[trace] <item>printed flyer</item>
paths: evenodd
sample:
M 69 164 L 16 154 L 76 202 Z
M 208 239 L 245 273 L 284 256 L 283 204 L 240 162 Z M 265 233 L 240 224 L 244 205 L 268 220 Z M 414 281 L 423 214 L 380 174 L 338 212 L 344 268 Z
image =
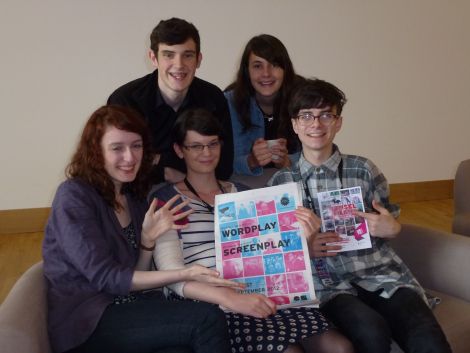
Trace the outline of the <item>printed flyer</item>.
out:
M 317 306 L 317 301 L 315 295 L 306 239 L 302 236 L 300 225 L 296 218 L 295 213 L 297 206 L 301 205 L 299 190 L 296 182 L 281 185 L 235 193 L 217 195 L 215 201 L 215 232 L 216 266 L 223 278 L 245 283 L 247 287 L 239 292 L 264 294 L 275 302 L 280 308 L 292 306 L 307 305 Z
M 351 188 L 339 189 L 331 191 L 321 192 L 317 194 L 320 210 L 322 222 L 322 232 L 332 231 L 337 233 L 344 240 L 339 243 L 343 247 L 339 252 L 371 248 L 371 243 L 367 222 L 364 218 L 356 216 L 351 212 L 356 209 L 364 213 L 364 206 L 361 187 L 353 187 Z

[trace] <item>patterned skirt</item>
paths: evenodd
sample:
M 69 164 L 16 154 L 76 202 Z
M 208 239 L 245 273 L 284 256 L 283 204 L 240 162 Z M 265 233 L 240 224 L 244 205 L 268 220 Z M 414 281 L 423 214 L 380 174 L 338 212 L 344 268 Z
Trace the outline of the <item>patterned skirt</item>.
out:
M 245 316 L 230 312 L 226 312 L 226 316 L 228 324 L 232 349 L 232 353 L 259 352 L 283 352 L 289 345 L 297 343 L 306 338 L 323 332 L 332 327 L 330 325 L 317 308 L 295 307 L 278 310 L 276 314 L 264 319 L 260 319 L 249 316 Z
M 294 307 L 292 308 L 282 309 L 278 310 L 276 314 L 263 319 L 259 319 L 251 316 L 246 316 L 231 312 L 225 313 L 229 330 L 229 334 L 233 353 L 260 352 L 282 352 L 286 350 L 289 345 L 298 343 L 302 340 L 308 337 L 325 332 L 333 326 L 331 325 L 318 309 L 307 307 Z M 182 297 L 173 292 L 169 291 L 166 294 L 168 300 L 191 300 Z

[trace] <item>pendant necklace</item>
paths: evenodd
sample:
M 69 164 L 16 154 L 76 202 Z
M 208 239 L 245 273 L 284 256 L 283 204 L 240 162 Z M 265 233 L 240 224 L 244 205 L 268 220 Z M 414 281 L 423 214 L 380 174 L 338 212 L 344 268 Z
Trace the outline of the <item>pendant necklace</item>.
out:
M 257 100 L 256 103 L 262 114 L 264 119 L 265 119 L 269 122 L 272 122 L 274 119 L 274 113 L 268 114 L 265 112 Z

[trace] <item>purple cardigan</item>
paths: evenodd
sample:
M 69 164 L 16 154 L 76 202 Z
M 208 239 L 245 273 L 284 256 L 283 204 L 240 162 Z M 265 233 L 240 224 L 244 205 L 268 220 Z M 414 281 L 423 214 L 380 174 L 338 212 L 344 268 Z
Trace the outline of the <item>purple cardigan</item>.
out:
M 114 295 L 125 295 L 130 293 L 131 281 L 139 253 L 139 249 L 131 249 L 113 210 L 90 184 L 75 179 L 62 182 L 56 193 L 46 228 L 43 244 L 44 271 L 48 286 L 48 327 L 51 344 L 54 352 L 62 352 L 78 346 L 86 340 L 94 330 L 106 307 L 113 302 Z M 138 243 L 140 242 L 141 227 L 147 207 L 145 199 L 140 201 L 128 194 L 126 195 Z

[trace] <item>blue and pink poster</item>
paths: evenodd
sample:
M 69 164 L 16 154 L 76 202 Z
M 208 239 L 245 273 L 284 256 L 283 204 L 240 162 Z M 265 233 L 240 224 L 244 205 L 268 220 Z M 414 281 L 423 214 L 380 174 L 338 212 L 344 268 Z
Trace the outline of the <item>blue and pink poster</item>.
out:
M 215 204 L 215 240 L 217 269 L 224 278 L 245 283 L 247 288 L 240 292 L 264 294 L 277 303 L 279 307 L 316 304 L 316 300 L 306 240 L 301 234 L 302 230 L 295 214 L 296 206 L 301 205 L 298 186 L 295 182 L 282 185 L 229 194 L 216 195 Z

